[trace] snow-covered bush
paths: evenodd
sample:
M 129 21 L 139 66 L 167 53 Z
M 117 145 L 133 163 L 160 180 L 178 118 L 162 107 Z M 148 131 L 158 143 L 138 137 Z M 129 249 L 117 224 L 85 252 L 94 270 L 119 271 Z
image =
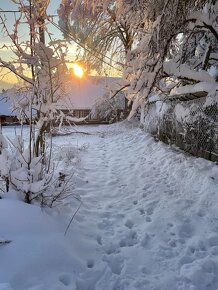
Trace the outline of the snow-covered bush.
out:
M 71 145 L 64 145 L 54 149 L 55 151 L 55 156 L 49 156 L 50 160 L 44 155 L 36 157 L 31 157 L 31 152 L 28 141 L 23 135 L 29 136 L 24 131 L 24 134 L 17 135 L 12 139 L 6 139 L 2 133 L 0 136 L 0 144 L 1 148 L 0 161 L 0 178 L 4 184 L 0 183 L 0 188 L 3 193 L 2 196 L 7 195 L 7 191 L 16 192 L 18 197 L 22 200 L 28 203 L 35 201 L 43 206 L 50 207 L 58 205 L 62 202 L 66 202 L 72 195 L 73 181 L 73 174 L 72 167 L 79 162 L 79 153 L 87 148 L 88 144 L 82 144 L 81 146 L 75 147 Z M 72 170 L 67 170 L 69 166 Z M 26 131 L 29 128 L 25 128 Z
M 76 164 L 80 161 L 79 158 L 79 152 L 85 151 L 88 147 L 90 145 L 86 144 L 81 144 L 83 145 L 79 146 L 76 147 L 70 144 L 64 144 L 66 145 L 61 145 L 58 149 L 56 159 L 55 157 L 55 161 L 60 162 L 64 162 L 65 166 L 71 165 L 71 166 Z
M 121 120 L 124 118 L 125 110 L 125 93 L 121 92 L 111 99 L 110 95 L 106 92 L 102 97 L 98 99 L 92 109 L 91 113 L 94 118 L 106 119 L 107 120 L 111 122 L 113 122 Z
M 1 142 L 0 167 L 0 177 L 5 181 L 6 185 L 6 191 L 9 191 L 9 189 L 13 189 L 21 193 L 21 197 L 23 194 L 23 200 L 30 204 L 32 200 L 38 197 L 45 191 L 50 182 L 53 173 L 48 170 L 48 164 L 43 160 L 43 156 L 33 157 L 30 147 L 26 146 L 25 145 L 21 135 L 16 135 L 15 140 L 8 141 L 1 133 L 0 138 Z

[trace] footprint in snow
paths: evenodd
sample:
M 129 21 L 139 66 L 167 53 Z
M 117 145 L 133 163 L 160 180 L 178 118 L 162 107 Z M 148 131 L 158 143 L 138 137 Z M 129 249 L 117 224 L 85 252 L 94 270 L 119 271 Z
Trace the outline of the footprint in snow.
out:
M 182 238 L 191 238 L 192 234 L 193 236 L 194 229 L 191 223 L 189 222 L 191 221 L 186 220 L 188 221 L 184 221 L 184 224 L 183 222 L 180 226 L 179 224 L 178 231 L 178 235 Z
M 169 195 L 173 195 L 174 193 L 174 191 L 170 189 L 170 190 L 163 191 Z
M 177 247 L 177 241 L 175 239 L 171 239 L 170 241 L 169 239 L 168 245 L 173 248 Z
M 151 190 L 152 184 L 148 185 L 147 185 L 143 187 L 144 192 L 145 191 L 148 191 L 150 188 Z
M 179 262 L 181 265 L 190 264 L 194 261 L 197 260 L 201 260 L 208 256 L 208 250 L 204 241 L 200 240 L 190 245 L 186 248 L 186 252 L 183 257 L 182 256 Z M 209 240 L 206 242 L 208 243 Z M 179 240 L 178 240 L 179 242 L 181 241 Z M 208 244 L 206 245 L 209 246 Z
M 212 235 L 212 236 L 208 238 L 208 243 L 210 247 L 218 246 L 218 235 Z
M 97 224 L 98 228 L 101 230 L 106 230 L 110 228 L 111 228 L 112 224 L 113 224 L 112 221 L 106 218 L 103 218 L 103 220 Z
M 201 290 L 210 289 L 217 289 L 217 283 L 216 279 L 217 275 L 217 267 L 215 261 L 214 261 L 208 257 L 207 258 L 199 260 L 195 260 L 191 263 L 186 264 L 182 265 L 182 266 L 180 270 L 180 277 L 192 283 L 195 286 L 191 289 L 197 289 Z
M 132 229 L 132 228 L 134 225 L 133 221 L 128 219 L 127 221 L 126 219 L 125 225 L 127 228 Z
M 102 245 L 102 237 L 99 235 L 96 236 L 96 240 L 98 244 L 98 245 Z
M 150 216 L 146 216 L 146 222 L 152 222 L 152 218 L 151 220 Z
M 108 211 L 106 211 L 100 214 L 101 218 L 110 218 L 112 214 L 112 212 Z
M 110 256 L 105 256 L 103 257 L 103 261 L 107 263 L 110 268 L 112 272 L 113 273 L 119 275 L 120 275 L 123 268 L 124 261 L 123 257 L 122 257 L 119 255 L 113 256 L 114 255 Z
M 121 248 L 122 247 L 129 247 L 133 246 L 138 243 L 138 239 L 137 232 L 133 230 L 129 230 L 125 235 L 124 238 L 121 239 L 119 244 Z
M 160 201 L 154 201 L 147 204 L 147 210 L 146 208 L 147 215 L 152 215 L 154 211 L 155 208 L 159 202 Z
M 151 272 L 147 267 L 143 266 L 141 268 L 141 272 L 144 274 L 150 274 Z
M 142 198 L 145 198 L 151 194 L 152 194 L 152 191 L 150 190 L 148 190 L 142 193 Z
M 59 280 L 63 285 L 68 286 L 70 285 L 72 281 L 71 276 L 71 275 L 67 273 L 64 273 L 59 276 Z
M 127 184 L 122 184 L 117 187 L 121 188 L 127 187 Z
M 92 259 L 88 259 L 87 262 L 87 268 L 93 268 L 94 266 L 94 260 Z
M 116 244 L 112 243 L 107 243 L 109 244 L 105 244 L 103 247 L 104 250 L 107 255 L 116 254 L 120 252 L 119 248 Z
M 214 234 L 216 235 L 211 235 L 207 240 L 207 246 L 208 246 L 210 251 L 213 256 L 218 256 L 218 235 Z
M 120 213 L 116 214 L 115 217 L 119 219 L 122 219 L 126 216 L 124 214 Z
M 148 216 L 149 215 L 152 215 L 154 210 L 152 207 L 150 209 L 149 207 L 146 211 Z
M 197 215 L 200 217 L 204 217 L 205 216 L 205 212 L 201 209 L 197 212 Z
M 168 223 L 167 226 L 170 228 L 174 226 L 172 223 Z
M 140 213 L 140 215 L 144 215 L 145 214 L 145 210 L 142 208 L 138 208 L 138 209 Z
M 141 246 L 145 248 L 147 248 L 150 242 L 151 238 L 149 234 L 145 233 L 145 234 L 141 241 Z
M 113 185 L 115 185 L 120 181 L 116 179 L 114 180 L 112 180 L 108 182 L 107 183 L 108 186 Z

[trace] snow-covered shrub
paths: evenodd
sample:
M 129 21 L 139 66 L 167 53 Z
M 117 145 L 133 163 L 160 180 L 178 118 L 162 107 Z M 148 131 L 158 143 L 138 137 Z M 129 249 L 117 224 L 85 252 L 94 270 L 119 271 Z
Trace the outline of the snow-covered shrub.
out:
M 98 100 L 93 107 L 91 113 L 94 118 L 106 119 L 110 122 L 115 122 L 121 120 L 126 116 L 124 116 L 125 104 L 125 94 L 121 92 L 119 94 L 112 98 L 111 98 L 109 94 L 107 93 L 100 98 Z
M 24 141 L 22 135 L 17 135 L 12 140 L 6 139 L 1 133 L 0 138 L 1 151 L 0 158 L 0 177 L 4 182 L 4 188 L 6 186 L 6 191 L 11 191 L 12 190 L 18 193 L 19 198 L 28 203 L 35 201 L 43 206 L 52 207 L 68 199 L 68 197 L 72 196 L 73 178 L 72 167 L 71 170 L 64 169 L 65 167 L 79 162 L 79 152 L 84 150 L 88 147 L 87 143 L 77 147 L 69 146 L 61 146 L 55 154 L 56 158 L 54 157 L 50 160 L 44 155 L 36 157 L 31 156 L 31 152 L 27 140 Z M 58 166 L 61 160 L 63 163 L 60 167 Z M 0 190 L 5 191 L 2 185 Z M 2 194 L 7 196 L 7 192 Z
M 63 162 L 65 166 L 77 164 L 80 160 L 79 157 L 79 153 L 83 151 L 86 151 L 89 145 L 85 143 L 84 144 L 76 146 L 74 146 L 70 144 L 62 145 L 57 148 L 55 153 L 56 157 L 54 158 L 55 162 Z
M 1 153 L 0 156 L 0 175 L 2 179 L 6 181 L 6 191 L 9 191 L 9 189 L 14 189 L 19 192 L 23 195 L 23 200 L 30 204 L 32 200 L 38 197 L 41 193 L 45 191 L 50 182 L 52 175 L 48 168 L 48 164 L 43 159 L 43 155 L 36 157 L 32 156 L 32 151 L 29 147 L 25 145 L 21 135 L 16 135 L 15 140 L 7 141 L 5 137 L 1 133 L 0 138 Z

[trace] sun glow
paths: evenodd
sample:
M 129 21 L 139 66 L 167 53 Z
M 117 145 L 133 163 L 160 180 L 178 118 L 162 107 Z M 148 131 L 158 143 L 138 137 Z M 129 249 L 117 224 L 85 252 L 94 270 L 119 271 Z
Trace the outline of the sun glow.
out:
M 84 70 L 83 69 L 80 65 L 76 64 L 73 64 L 73 71 L 74 75 L 80 78 L 82 78 L 84 74 Z

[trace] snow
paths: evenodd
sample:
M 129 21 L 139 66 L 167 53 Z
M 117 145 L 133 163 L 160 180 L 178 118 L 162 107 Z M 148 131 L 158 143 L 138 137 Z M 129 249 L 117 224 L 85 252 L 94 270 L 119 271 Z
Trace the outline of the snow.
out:
M 67 97 L 59 101 L 60 106 L 63 106 L 63 108 L 74 109 L 72 108 L 81 109 L 91 109 L 95 104 L 98 99 L 103 96 L 107 87 L 111 86 L 116 86 L 116 82 L 120 79 L 119 78 L 105 77 L 98 77 L 88 76 L 82 79 L 74 78 L 76 77 L 72 78 L 71 84 L 67 91 Z
M 203 82 L 199 82 L 199 83 L 192 85 L 185 85 L 185 86 L 172 89 L 170 93 L 170 96 L 175 96 L 179 95 L 192 94 L 200 92 L 205 92 L 209 93 L 214 92 L 215 94 L 216 90 L 217 92 L 218 86 L 216 83 Z
M 200 11 L 196 11 L 191 13 L 190 12 L 189 19 L 196 19 L 200 24 L 203 23 L 208 24 L 206 25 L 212 26 L 213 24 L 210 18 L 210 16 L 208 12 L 205 13 Z
M 72 201 L 59 208 L 59 215 L 55 209 L 41 209 L 35 205 L 27 205 L 16 200 L 4 198 L 0 200 L 0 237 L 13 241 L 8 244 L 0 245 L 0 290 L 59 290 L 66 289 L 89 290 L 136 290 L 218 290 L 218 247 L 217 204 L 218 168 L 216 164 L 202 159 L 189 156 L 178 149 L 155 141 L 152 137 L 130 123 L 123 122 L 119 124 L 95 126 L 79 126 L 76 130 L 90 133 L 55 137 L 54 142 L 55 158 L 60 162 L 59 167 L 73 172 L 74 186 L 72 193 L 80 196 L 83 203 L 65 237 L 64 232 L 68 223 L 78 206 L 78 201 L 72 198 Z M 64 148 L 70 151 L 70 145 L 79 148 L 87 143 L 86 150 L 78 152 L 80 161 L 71 163 L 66 154 L 61 157 Z M 3 128 L 10 134 L 12 129 Z
M 206 82 L 215 83 L 215 81 L 213 77 L 207 72 L 202 70 L 203 71 L 196 71 L 192 69 L 189 68 L 188 65 L 182 64 L 180 65 L 175 62 L 171 60 L 172 61 L 166 61 L 164 64 L 164 71 L 169 75 L 173 75 L 177 77 L 182 77 L 202 82 Z
M 32 205 L 28 205 L 22 202 L 8 199 L 2 199 L 0 203 L 0 227 L 1 235 L 6 238 L 10 237 L 11 243 L 6 245 L 1 245 L 0 248 L 1 261 L 0 266 L 0 289 L 10 290 L 40 289 L 75 289 L 73 285 L 75 283 L 69 281 L 69 287 L 65 287 L 61 281 L 62 277 L 71 269 L 72 278 L 79 268 L 79 262 L 75 263 L 75 258 L 73 255 L 73 250 L 64 237 L 63 232 L 63 228 L 48 214 L 37 206 Z M 8 282 L 8 289 L 6 286 Z
M 163 117 L 165 113 L 169 110 L 169 105 L 165 102 L 161 101 L 157 101 L 156 104 L 156 113 L 158 117 Z
M 190 107 L 185 107 L 179 103 L 177 105 L 176 103 L 175 110 L 175 116 L 177 121 L 181 123 L 188 122 L 190 119 L 191 114 L 190 116 L 190 114 L 192 106 Z
M 217 67 L 213 66 L 211 66 L 208 70 L 208 72 L 215 80 L 218 74 Z

